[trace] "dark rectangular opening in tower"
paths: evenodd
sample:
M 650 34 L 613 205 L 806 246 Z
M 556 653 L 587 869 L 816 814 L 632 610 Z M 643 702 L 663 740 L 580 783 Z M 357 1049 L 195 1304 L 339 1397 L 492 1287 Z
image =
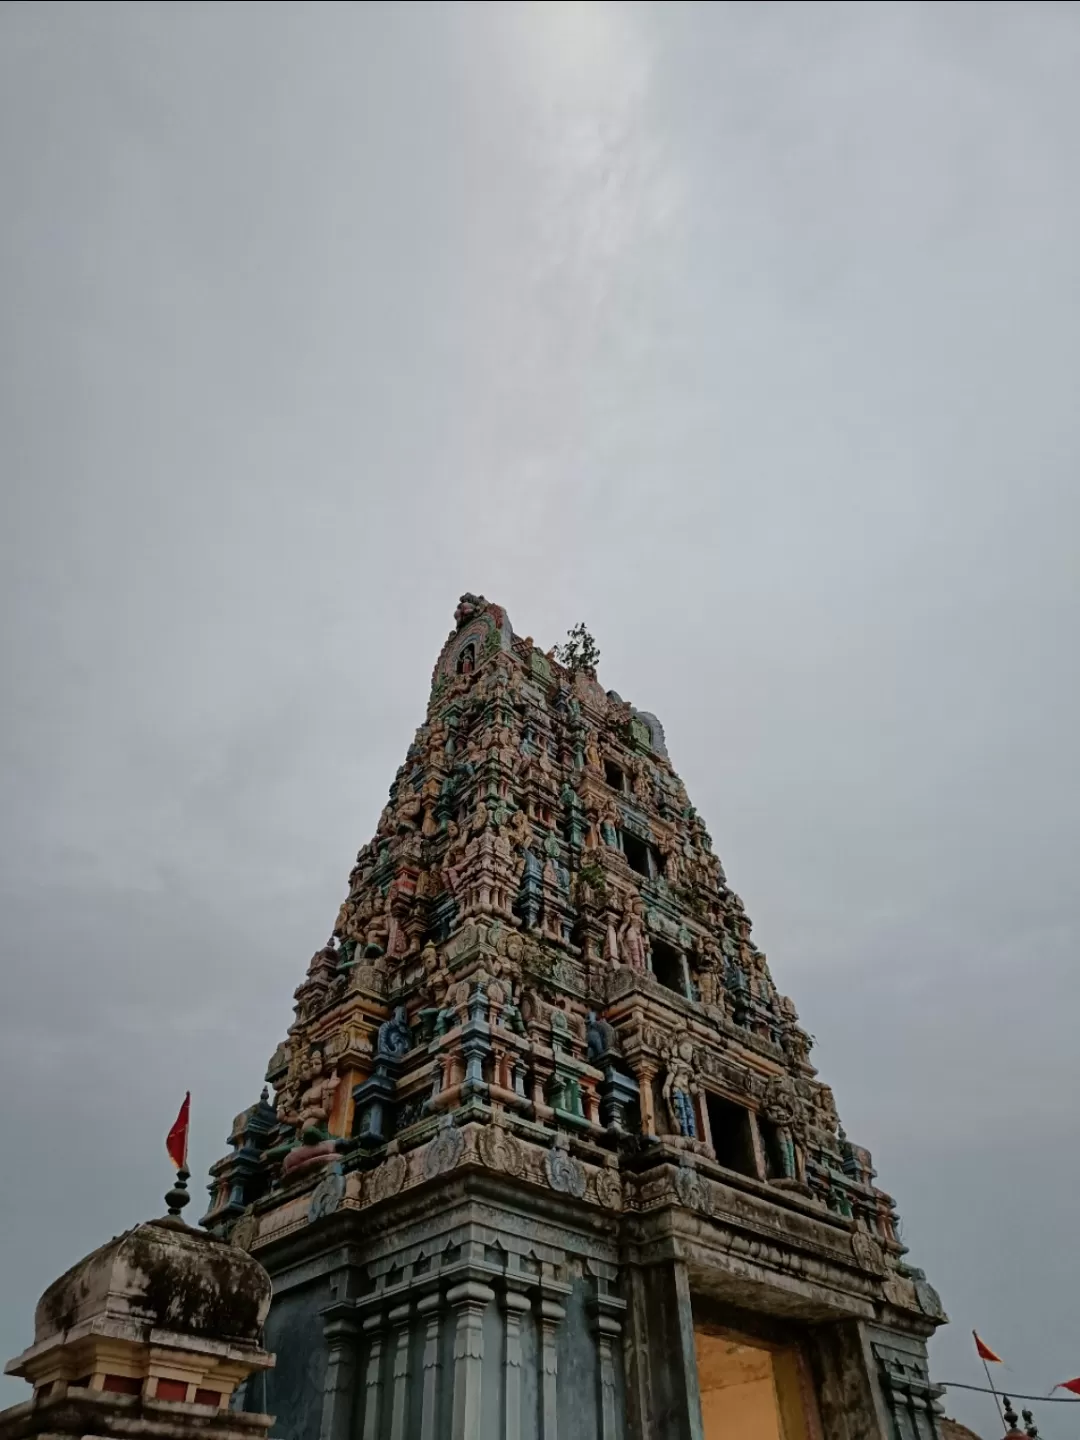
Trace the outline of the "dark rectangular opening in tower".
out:
M 625 788 L 625 782 L 624 773 L 620 767 L 612 761 L 605 759 L 604 766 L 605 778 L 609 786 L 621 793 Z
M 651 942 L 651 955 L 653 974 L 660 984 L 685 997 L 684 973 L 682 955 L 671 946 L 660 940 L 654 938 Z
M 622 837 L 624 854 L 631 869 L 644 876 L 650 876 L 649 855 L 649 848 L 646 843 L 628 832 L 624 831 Z
M 730 1169 L 749 1176 L 757 1176 L 757 1166 L 750 1126 L 750 1114 L 745 1108 L 711 1092 L 706 1092 L 706 1103 L 713 1144 L 718 1163 Z

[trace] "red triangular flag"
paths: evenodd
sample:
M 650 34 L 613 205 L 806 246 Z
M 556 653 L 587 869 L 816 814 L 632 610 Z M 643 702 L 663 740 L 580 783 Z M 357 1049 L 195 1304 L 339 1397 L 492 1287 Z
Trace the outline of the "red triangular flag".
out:
M 177 1170 L 186 1170 L 190 1106 L 190 1092 L 187 1092 L 176 1120 L 166 1137 L 166 1149 L 169 1156 Z
M 1065 1382 L 1062 1382 L 1054 1387 L 1054 1389 L 1062 1388 L 1080 1396 L 1080 1376 Z
M 975 1342 L 977 1353 L 982 1360 L 999 1364 L 1004 1363 L 998 1355 L 988 1346 L 981 1340 L 977 1333 L 973 1330 L 972 1334 Z

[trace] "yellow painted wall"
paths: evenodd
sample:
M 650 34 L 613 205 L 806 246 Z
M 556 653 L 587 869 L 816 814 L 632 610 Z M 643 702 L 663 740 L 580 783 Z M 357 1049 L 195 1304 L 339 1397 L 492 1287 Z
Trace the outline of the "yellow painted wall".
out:
M 698 1331 L 695 1338 L 705 1440 L 806 1440 L 806 1430 L 798 1388 L 798 1372 L 792 1352 L 776 1352 L 731 1336 L 713 1335 Z

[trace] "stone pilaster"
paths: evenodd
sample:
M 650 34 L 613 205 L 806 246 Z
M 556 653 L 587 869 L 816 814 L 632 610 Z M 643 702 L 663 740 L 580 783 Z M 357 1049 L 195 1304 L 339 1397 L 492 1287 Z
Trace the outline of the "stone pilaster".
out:
M 652 1265 L 629 1267 L 630 1293 L 629 1325 L 625 1348 L 629 1429 L 635 1440 L 704 1440 L 689 1284 L 684 1262 L 666 1261 Z
M 531 1308 L 529 1297 L 519 1291 L 507 1288 L 502 1297 L 505 1331 L 504 1383 L 504 1440 L 521 1440 L 522 1396 L 522 1358 L 521 1329 L 523 1317 Z
M 467 1280 L 448 1291 L 447 1302 L 456 1313 L 454 1360 L 452 1440 L 473 1440 L 480 1435 L 483 1361 L 483 1318 L 486 1307 L 496 1297 L 493 1289 L 474 1280 Z
M 616 1350 L 620 1346 L 623 1329 L 621 1314 L 625 1307 L 624 1302 L 598 1296 L 590 1306 L 593 1317 L 593 1329 L 597 1342 L 598 1364 L 598 1403 L 599 1423 L 598 1440 L 616 1440 L 619 1435 L 616 1400 Z
M 642 1132 L 647 1135 L 657 1134 L 653 1088 L 653 1081 L 658 1071 L 658 1065 L 649 1059 L 643 1058 L 638 1063 L 636 1076 L 639 1090 L 639 1102 Z
M 363 1321 L 363 1331 L 368 1340 L 368 1356 L 366 1370 L 362 1440 L 379 1440 L 382 1420 L 383 1392 L 382 1370 L 384 1335 L 384 1316 L 380 1313 L 370 1315 Z
M 420 1440 L 437 1440 L 439 1386 L 441 1365 L 439 1344 L 442 1313 L 442 1296 L 435 1293 L 423 1297 L 419 1302 L 417 1308 L 425 1323 L 423 1359 L 423 1372 L 420 1435 Z
M 389 1440 L 405 1440 L 408 1417 L 409 1387 L 409 1357 L 411 1306 L 407 1301 L 391 1309 L 388 1317 L 391 1331 L 392 1375 L 391 1416 Z
M 350 1440 L 361 1324 L 352 1307 L 337 1305 L 324 1312 L 324 1332 L 328 1353 L 320 1428 L 320 1440 Z
M 539 1312 L 541 1339 L 541 1440 L 557 1440 L 558 1428 L 557 1404 L 558 1387 L 557 1331 L 566 1314 L 565 1308 L 545 1286 L 541 1292 Z

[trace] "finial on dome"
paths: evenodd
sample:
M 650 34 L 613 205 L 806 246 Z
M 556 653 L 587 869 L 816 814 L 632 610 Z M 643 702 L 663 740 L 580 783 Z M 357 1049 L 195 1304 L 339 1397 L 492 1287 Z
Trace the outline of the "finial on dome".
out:
M 189 1203 L 191 1197 L 187 1189 L 187 1182 L 190 1177 L 190 1172 L 186 1169 L 179 1169 L 176 1174 L 174 1186 L 166 1193 L 165 1198 L 169 1217 L 180 1218 L 182 1208 Z
M 176 1183 L 165 1196 L 169 1216 L 179 1218 L 182 1208 L 188 1204 L 191 1198 L 187 1191 L 187 1180 L 191 1177 L 187 1165 L 188 1139 L 190 1124 L 190 1091 L 185 1097 L 176 1120 L 166 1138 L 166 1151 L 176 1170 Z

